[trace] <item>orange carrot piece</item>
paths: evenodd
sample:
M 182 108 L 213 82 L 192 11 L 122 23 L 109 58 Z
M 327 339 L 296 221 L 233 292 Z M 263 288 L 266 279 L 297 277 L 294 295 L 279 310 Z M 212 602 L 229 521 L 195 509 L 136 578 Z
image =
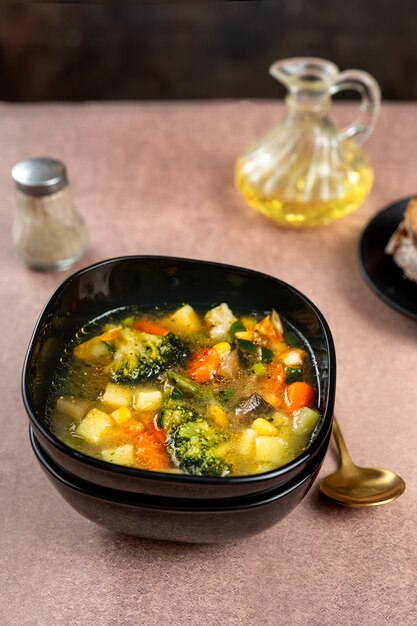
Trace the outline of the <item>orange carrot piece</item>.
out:
M 272 363 L 266 366 L 266 372 L 264 376 L 258 378 L 258 386 L 261 392 L 265 394 L 269 397 L 267 401 L 277 408 L 282 404 L 282 393 L 286 377 L 284 368 L 281 363 Z
M 159 441 L 165 445 L 167 438 L 166 432 L 155 425 L 155 421 L 153 421 L 147 424 L 147 430 L 155 436 L 158 440 Z
M 205 348 L 199 350 L 192 355 L 187 366 L 187 375 L 196 382 L 205 382 L 213 379 L 219 369 L 221 362 L 221 354 L 216 349 L 210 348 Z
M 126 435 L 131 435 L 140 433 L 144 431 L 145 430 L 145 426 L 140 422 L 134 419 L 130 419 L 128 420 L 122 424 L 122 432 Z
M 136 320 L 132 326 L 137 330 L 150 334 L 162 336 L 166 335 L 169 332 L 164 328 L 155 322 L 144 320 Z
M 277 392 L 281 389 L 286 377 L 285 371 L 283 366 L 279 363 L 272 363 L 266 366 L 266 372 L 267 380 L 269 381 L 273 391 Z
M 169 467 L 170 463 L 170 459 L 165 446 L 156 436 L 155 434 L 149 431 L 144 431 L 135 437 L 136 454 L 141 464 L 148 469 L 165 469 Z
M 287 386 L 285 393 L 285 400 L 288 411 L 292 413 L 293 412 L 304 407 L 309 407 L 313 404 L 315 397 L 315 391 L 311 386 L 303 382 L 295 382 Z

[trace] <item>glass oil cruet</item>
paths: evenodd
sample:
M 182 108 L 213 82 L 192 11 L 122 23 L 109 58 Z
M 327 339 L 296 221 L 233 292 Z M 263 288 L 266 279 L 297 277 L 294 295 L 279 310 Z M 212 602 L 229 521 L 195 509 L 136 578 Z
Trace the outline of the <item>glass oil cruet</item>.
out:
M 288 94 L 286 98 L 287 112 L 282 121 L 254 144 L 249 147 L 236 163 L 236 186 L 248 204 L 282 225 L 293 227 L 306 227 L 327 224 L 357 209 L 372 188 L 373 170 L 360 146 L 373 130 L 380 107 L 380 90 L 376 81 L 366 72 L 352 69 L 340 72 L 337 66 L 331 62 L 320 58 L 290 58 L 273 63 L 270 68 L 270 74 L 288 88 Z M 344 89 L 359 91 L 361 98 L 359 117 L 342 130 L 337 130 L 328 115 L 332 95 Z

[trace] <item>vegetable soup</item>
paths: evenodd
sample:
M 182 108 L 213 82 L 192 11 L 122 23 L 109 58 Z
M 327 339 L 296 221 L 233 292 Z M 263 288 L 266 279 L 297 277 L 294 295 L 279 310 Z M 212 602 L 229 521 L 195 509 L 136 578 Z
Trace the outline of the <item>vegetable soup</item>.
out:
M 308 348 L 298 334 L 283 322 L 275 310 L 260 314 L 240 315 L 223 303 L 205 312 L 196 312 L 189 303 L 174 311 L 130 312 L 101 318 L 82 329 L 67 348 L 62 358 L 62 367 L 53 383 L 48 403 L 52 432 L 68 445 L 88 455 L 111 463 L 142 469 L 216 477 L 254 474 L 280 467 L 300 455 L 307 447 L 314 436 L 320 417 L 317 407 L 317 389 L 314 365 Z

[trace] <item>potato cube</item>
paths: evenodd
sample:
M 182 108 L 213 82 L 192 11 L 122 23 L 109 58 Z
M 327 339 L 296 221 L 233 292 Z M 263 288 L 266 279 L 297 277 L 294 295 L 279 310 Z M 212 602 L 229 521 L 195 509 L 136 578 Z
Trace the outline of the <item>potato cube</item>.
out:
M 130 407 L 132 403 L 132 389 L 124 386 L 112 383 L 108 383 L 102 397 L 102 402 L 113 406 L 122 407 Z
M 102 457 L 104 461 L 121 465 L 132 465 L 135 459 L 134 450 L 134 446 L 131 444 L 127 444 L 114 448 L 102 449 Z
M 285 464 L 289 459 L 289 447 L 287 442 L 282 438 L 278 436 L 274 437 L 270 436 L 259 436 L 256 440 L 256 461 L 260 463 L 267 463 L 276 466 Z
M 115 423 L 112 417 L 104 412 L 94 408 L 89 411 L 89 412 L 82 420 L 75 430 L 75 433 L 92 443 L 98 443 L 106 433 Z
M 136 390 L 134 394 L 133 406 L 136 411 L 157 411 L 161 408 L 162 404 L 162 393 L 159 391 L 140 391 Z
M 258 436 L 278 436 L 278 430 L 272 423 L 261 417 L 260 418 L 255 419 L 251 426 L 251 428 L 255 431 Z
M 282 426 L 290 424 L 290 420 L 289 416 L 285 413 L 281 411 L 277 411 L 273 413 L 272 418 L 272 423 L 278 428 L 282 427 Z
M 62 396 L 58 398 L 56 405 L 56 411 L 69 418 L 75 421 L 81 420 L 87 413 L 91 405 L 90 401 L 80 398 L 76 398 L 72 396 L 68 396 L 64 397 Z
M 240 435 L 237 448 L 240 454 L 245 457 L 252 458 L 255 454 L 256 438 L 257 440 L 256 432 L 250 428 L 247 429 Z
M 193 308 L 188 304 L 186 304 L 174 312 L 174 313 L 163 320 L 163 324 L 171 331 L 181 333 L 190 333 L 199 332 L 203 328 L 199 317 Z
M 120 424 L 132 418 L 132 412 L 126 407 L 119 407 L 119 408 L 112 412 L 111 415 L 117 424 Z

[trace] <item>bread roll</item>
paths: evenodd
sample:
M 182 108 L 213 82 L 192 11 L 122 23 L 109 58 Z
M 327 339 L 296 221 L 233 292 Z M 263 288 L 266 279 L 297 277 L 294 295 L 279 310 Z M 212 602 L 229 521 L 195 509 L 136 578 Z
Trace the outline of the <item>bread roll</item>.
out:
M 393 257 L 394 262 L 402 269 L 406 278 L 417 283 L 417 199 L 411 199 L 406 208 L 403 219 L 391 237 L 384 251 Z

